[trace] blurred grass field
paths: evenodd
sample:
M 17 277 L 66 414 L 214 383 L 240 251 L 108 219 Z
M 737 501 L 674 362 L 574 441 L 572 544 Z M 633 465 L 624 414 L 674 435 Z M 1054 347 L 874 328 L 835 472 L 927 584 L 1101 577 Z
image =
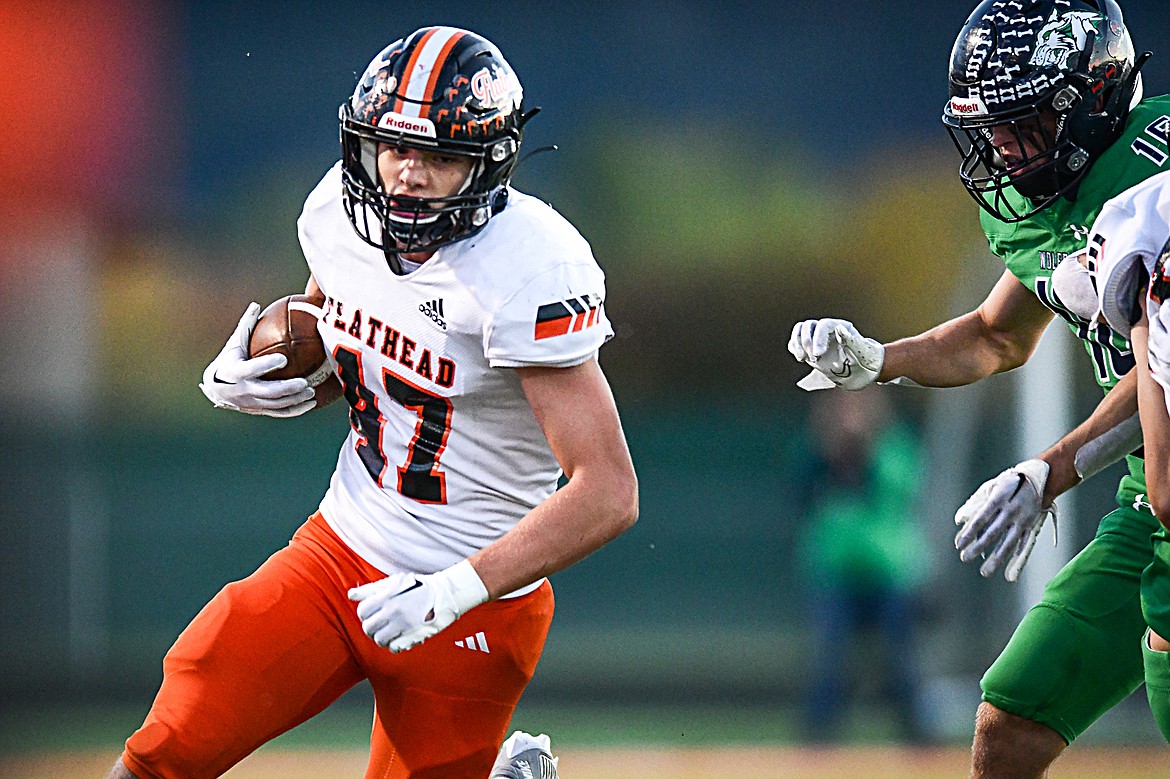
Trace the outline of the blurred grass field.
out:
M 847 747 L 817 750 L 797 747 L 627 748 L 599 748 L 558 750 L 561 776 L 565 779 L 696 779 L 714 777 L 725 779 L 840 779 L 860 777 L 871 779 L 932 779 L 967 776 L 967 750 L 958 747 L 937 750 L 866 747 Z M 325 779 L 362 777 L 365 767 L 365 753 L 359 750 L 268 749 L 255 754 L 225 775 L 231 779 Z M 1072 752 L 1061 758 L 1052 771 L 1052 779 L 1153 779 L 1167 776 L 1165 751 L 1150 749 L 1093 748 Z M 82 752 L 21 755 L 0 760 L 0 774 L 9 779 L 68 779 L 86 777 L 100 779 L 113 761 L 110 755 Z
M 732 779 L 824 779 L 851 777 L 878 779 L 927 779 L 968 776 L 968 746 L 958 743 L 919 748 L 898 746 L 880 726 L 860 717 L 853 722 L 847 743 L 811 747 L 797 742 L 792 711 L 750 706 L 529 706 L 519 709 L 512 726 L 534 732 L 550 732 L 564 779 L 694 779 L 717 776 Z M 146 706 L 45 706 L 8 709 L 0 715 L 0 777 L 7 779 L 101 778 L 120 752 L 121 742 L 142 718 Z M 353 704 L 338 706 L 259 750 L 227 774 L 230 779 L 341 779 L 364 775 L 370 709 Z M 1160 745 L 1129 746 L 1091 743 L 1074 745 L 1055 765 L 1052 779 L 1151 779 L 1168 776 L 1166 748 Z

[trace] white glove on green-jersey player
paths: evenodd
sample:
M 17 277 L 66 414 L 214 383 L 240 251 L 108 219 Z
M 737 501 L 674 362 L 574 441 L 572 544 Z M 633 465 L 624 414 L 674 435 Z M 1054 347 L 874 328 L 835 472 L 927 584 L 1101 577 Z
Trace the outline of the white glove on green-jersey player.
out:
M 963 562 L 968 562 L 982 555 L 985 559 L 979 570 L 982 576 L 991 578 L 1002 566 L 1006 581 L 1016 581 L 1034 546 L 1046 517 L 1051 514 L 1055 533 L 1057 514 L 1055 502 L 1044 509 L 1041 504 L 1050 469 L 1048 463 L 1032 458 L 1006 470 L 981 485 L 956 513 L 955 521 L 960 528 L 955 538 L 955 545 Z
M 862 336 L 851 322 L 842 319 L 827 318 L 805 320 L 795 325 L 787 348 L 796 359 L 812 367 L 813 371 L 797 384 L 803 389 L 811 390 L 839 387 L 849 390 L 859 390 L 874 383 L 881 369 L 884 358 L 884 347 L 874 339 Z

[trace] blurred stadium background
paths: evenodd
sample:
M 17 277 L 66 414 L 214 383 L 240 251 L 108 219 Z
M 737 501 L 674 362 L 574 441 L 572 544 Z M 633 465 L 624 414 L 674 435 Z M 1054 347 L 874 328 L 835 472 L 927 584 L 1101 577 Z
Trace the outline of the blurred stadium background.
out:
M 0 312 L 0 662 L 0 774 L 30 776 L 39 757 L 93 750 L 99 768 L 56 762 L 55 775 L 92 775 L 108 763 L 151 701 L 165 648 L 222 584 L 250 573 L 316 507 L 348 425 L 338 406 L 287 423 L 213 411 L 195 384 L 249 300 L 266 302 L 305 284 L 294 224 L 303 198 L 337 156 L 336 110 L 367 61 L 390 40 L 427 23 L 467 26 L 496 41 L 520 75 L 530 104 L 542 106 L 525 146 L 559 146 L 524 163 L 514 183 L 560 208 L 587 236 L 609 278 L 609 310 L 618 334 L 601 355 L 621 407 L 642 485 L 642 521 L 609 548 L 554 578 L 559 609 L 541 666 L 518 713 L 515 725 L 553 733 L 554 744 L 581 758 L 600 748 L 800 746 L 810 739 L 797 720 L 809 676 L 810 625 L 803 608 L 798 539 L 808 497 L 809 401 L 785 347 L 792 323 L 810 315 L 843 315 L 883 341 L 913 333 L 977 304 L 1001 270 L 984 248 L 973 205 L 956 180 L 957 158 L 939 121 L 950 45 L 973 2 L 560 2 L 157 2 L 5 0 L 0 14 Z M 961 773 L 982 674 L 1047 575 L 1088 538 L 1112 500 L 1116 469 L 1083 486 L 1063 506 L 1061 547 L 1038 551 L 1027 582 L 984 581 L 952 553 L 953 511 L 982 480 L 1043 447 L 1096 402 L 1086 359 L 1061 326 L 1045 337 L 1040 373 L 1029 368 L 961 391 L 880 390 L 920 436 L 927 468 L 916 513 L 930 574 L 917 605 L 919 637 L 903 662 L 921 683 L 914 699 L 923 740 L 950 751 L 949 773 Z M 864 651 L 842 663 L 856 697 L 831 745 L 898 747 L 902 742 Z M 360 750 L 368 730 L 369 698 L 359 689 L 282 744 Z M 1162 0 L 1126 0 L 1123 7 L 1137 46 L 1157 54 L 1145 71 L 1148 94 L 1170 86 L 1170 55 L 1162 51 L 1170 9 Z M 1084 740 L 1100 749 L 1161 744 L 1141 691 L 1095 726 Z M 1040 421 L 1016 412 L 1023 398 L 1041 396 L 1050 414 Z M 876 751 L 863 764 L 908 776 Z

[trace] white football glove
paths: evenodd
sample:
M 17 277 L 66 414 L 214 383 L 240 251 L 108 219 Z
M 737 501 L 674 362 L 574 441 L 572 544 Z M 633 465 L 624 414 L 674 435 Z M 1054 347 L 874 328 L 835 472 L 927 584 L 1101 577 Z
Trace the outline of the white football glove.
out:
M 1003 566 L 1005 579 L 1010 582 L 1016 581 L 1034 546 L 1046 517 L 1052 515 L 1055 540 L 1057 517 L 1055 502 L 1047 508 L 1041 508 L 1043 492 L 1050 468 L 1047 462 L 1032 458 L 1006 470 L 981 485 L 956 513 L 955 521 L 960 528 L 955 538 L 955 545 L 963 562 L 968 562 L 983 554 L 985 560 L 979 570 L 982 577 L 990 577 Z
M 287 357 L 281 354 L 270 354 L 248 359 L 249 341 L 261 311 L 260 304 L 253 302 L 247 308 L 234 331 L 217 357 L 206 367 L 199 388 L 215 406 L 244 413 L 277 417 L 294 417 L 311 410 L 315 405 L 315 393 L 305 378 L 265 380 L 261 377 L 268 372 L 287 365 Z
M 797 384 L 803 389 L 812 390 L 839 387 L 849 390 L 860 390 L 874 382 L 880 372 L 884 359 L 884 347 L 876 340 L 861 336 L 853 324 L 843 319 L 826 318 L 806 320 L 795 324 L 787 347 L 796 359 L 811 366 L 814 370 Z
M 396 574 L 349 590 L 348 597 L 358 603 L 357 614 L 362 621 L 363 631 L 378 644 L 396 653 L 410 649 L 444 629 L 465 613 L 488 599 L 487 589 L 469 561 L 465 560 L 435 574 Z

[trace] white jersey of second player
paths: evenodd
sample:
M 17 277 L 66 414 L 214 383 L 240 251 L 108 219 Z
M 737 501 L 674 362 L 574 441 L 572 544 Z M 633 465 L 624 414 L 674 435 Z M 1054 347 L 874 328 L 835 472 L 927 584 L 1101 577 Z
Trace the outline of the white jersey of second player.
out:
M 1170 236 L 1170 170 L 1150 177 L 1106 202 L 1092 226 L 1088 243 L 1088 256 L 1091 270 L 1095 278 L 1098 295 L 1098 316 L 1118 332 L 1128 337 L 1136 298 L 1141 285 L 1155 273 L 1155 265 Z M 1162 301 L 1157 296 L 1147 299 L 1150 318 L 1154 317 Z
M 343 383 L 352 426 L 320 508 L 325 519 L 354 551 L 384 572 L 442 570 L 495 541 L 555 491 L 561 472 L 512 368 L 527 366 L 571 366 L 589 360 L 613 333 L 604 311 L 604 276 L 582 236 L 549 205 L 512 189 L 506 206 L 476 235 L 442 248 L 418 269 L 401 276 L 392 272 L 382 251 L 360 240 L 344 213 L 339 162 L 309 195 L 298 223 L 301 245 L 314 277 L 327 299 L 318 327 Z

